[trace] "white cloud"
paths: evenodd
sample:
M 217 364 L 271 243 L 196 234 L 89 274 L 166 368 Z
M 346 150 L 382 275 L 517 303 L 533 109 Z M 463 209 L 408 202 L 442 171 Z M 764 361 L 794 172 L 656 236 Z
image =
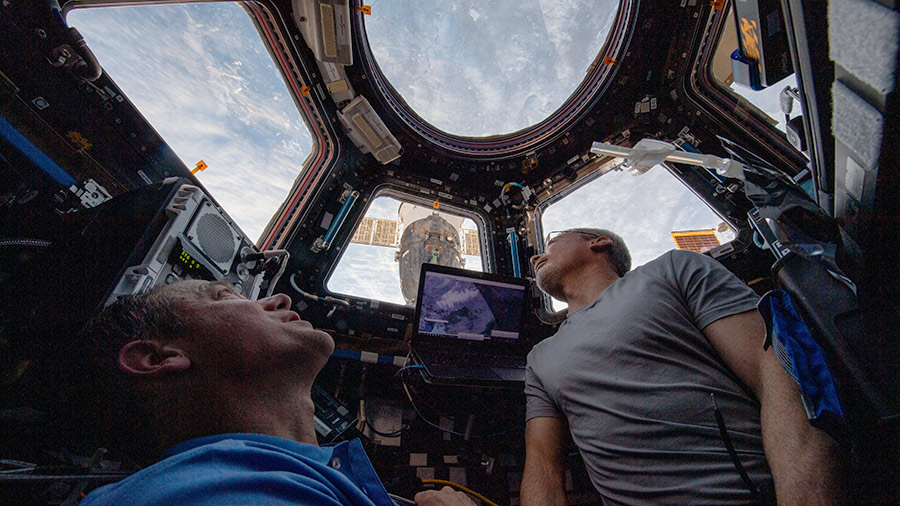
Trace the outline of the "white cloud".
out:
M 245 11 L 235 4 L 205 4 L 78 9 L 68 15 L 68 23 L 79 28 L 104 68 L 188 167 L 192 168 L 202 158 L 209 167 L 196 176 L 252 240 L 256 240 L 279 205 L 283 202 L 311 148 L 311 137 L 296 108 L 292 105 L 286 88 Z
M 342 257 L 332 276 L 327 282 L 327 289 L 334 293 L 349 295 L 383 301 L 402 305 L 406 303 L 400 289 L 399 264 L 393 260 L 396 249 L 392 248 L 371 246 L 356 244 L 348 244 Z
M 675 244 L 669 233 L 673 231 L 715 228 L 722 220 L 709 207 L 662 167 L 655 167 L 642 176 L 636 177 L 625 171 L 609 172 L 549 207 L 542 218 L 542 224 L 545 232 L 575 227 L 589 227 L 606 228 L 622 236 L 632 253 L 633 266 L 641 265 L 674 248 Z
M 551 231 L 577 227 L 605 228 L 619 234 L 627 244 L 631 253 L 633 267 L 641 265 L 674 248 L 675 244 L 669 233 L 673 231 L 715 228 L 722 220 L 700 199 L 662 167 L 655 167 L 643 175 L 635 177 L 626 171 L 610 172 L 584 186 L 547 208 L 542 218 L 542 226 L 545 234 Z M 554 308 L 560 309 L 566 306 L 554 300 Z
M 483 2 L 475 9 L 459 1 L 434 1 L 378 3 L 379 16 L 366 17 L 366 28 L 370 45 L 383 72 L 410 106 L 426 120 L 440 129 L 461 135 L 482 136 L 514 132 L 543 120 L 566 100 L 585 77 L 585 71 L 603 45 L 618 3 L 614 0 L 565 2 L 541 0 Z
M 457 291 L 452 291 L 444 293 L 435 303 L 437 307 L 444 309 L 451 309 L 465 302 L 478 296 L 478 291 L 474 285 Z
M 199 4 L 74 10 L 68 20 L 82 32 L 106 70 L 190 168 L 202 158 L 210 167 L 197 176 L 254 241 L 288 192 L 311 148 L 311 138 L 245 11 L 233 4 Z M 479 4 L 479 11 L 460 7 L 457 2 L 389 2 L 376 5 L 377 16 L 366 16 L 367 30 L 379 64 L 410 105 L 432 124 L 457 134 L 484 135 L 514 131 L 543 119 L 564 101 L 584 77 L 584 72 L 605 40 L 614 12 L 612 0 L 601 6 L 592 1 L 512 0 Z M 636 179 L 625 173 L 610 173 L 549 208 L 543 222 L 545 231 L 576 226 L 602 226 L 620 232 L 630 245 L 637 266 L 674 247 L 668 232 L 679 229 L 710 228 L 720 222 L 705 205 L 665 171 L 657 168 Z M 328 286 L 330 291 L 403 304 L 394 249 L 348 244 Z M 368 216 L 397 220 L 397 202 L 391 199 L 376 199 L 369 208 Z M 481 270 L 480 257 L 466 257 L 466 267 Z

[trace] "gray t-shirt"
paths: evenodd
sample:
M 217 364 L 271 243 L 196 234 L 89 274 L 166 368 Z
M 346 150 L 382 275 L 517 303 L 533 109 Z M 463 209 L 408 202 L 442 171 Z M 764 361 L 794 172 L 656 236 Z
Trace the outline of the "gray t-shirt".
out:
M 607 504 L 748 504 L 751 498 L 723 444 L 717 426 L 710 392 L 714 393 L 741 461 L 758 487 L 771 478 L 763 453 L 758 401 L 718 357 L 701 330 L 720 318 L 754 309 L 758 296 L 714 259 L 695 253 L 674 250 L 630 272 L 611 285 L 591 304 L 570 313 L 555 335 L 537 344 L 529 354 L 525 388 L 527 403 L 526 419 L 538 417 L 565 417 L 592 480 Z M 763 346 L 763 335 L 756 343 L 747 342 L 747 346 Z

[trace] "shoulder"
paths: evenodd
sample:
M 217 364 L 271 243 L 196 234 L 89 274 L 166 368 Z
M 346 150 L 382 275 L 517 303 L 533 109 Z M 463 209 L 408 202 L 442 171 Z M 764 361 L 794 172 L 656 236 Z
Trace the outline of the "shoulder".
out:
M 648 274 L 671 279 L 683 280 L 698 275 L 707 275 L 717 273 L 722 274 L 731 273 L 720 262 L 706 255 L 687 250 L 675 250 L 668 251 L 652 261 L 638 268 Z
M 568 325 L 567 321 L 563 321 L 552 335 L 540 341 L 533 346 L 527 355 L 527 369 L 537 375 L 543 374 L 549 368 L 558 362 L 557 358 L 561 348 L 560 334 L 565 334 Z
M 542 340 L 534 345 L 527 355 L 527 363 L 529 367 L 534 366 L 540 362 L 545 354 L 548 353 L 548 349 L 552 350 L 556 333 L 553 335 Z
M 675 249 L 667 252 L 657 259 L 677 270 L 680 268 L 699 268 L 713 266 L 722 266 L 719 262 L 708 256 L 703 254 L 688 250 L 681 250 Z
M 698 262 L 703 262 L 705 256 L 691 251 L 673 249 L 664 253 L 652 260 L 634 268 L 626 274 L 626 277 L 636 277 L 636 275 L 661 275 L 670 272 L 686 265 L 692 265 Z
M 672 250 L 637 269 L 643 269 L 645 274 L 662 280 L 669 285 L 678 289 L 684 296 L 690 296 L 714 292 L 724 289 L 747 294 L 753 294 L 752 290 L 733 273 L 717 260 L 709 256 L 691 251 L 685 250 Z
M 670 284 L 686 271 L 695 270 L 697 265 L 704 260 L 696 258 L 704 256 L 690 251 L 678 250 L 670 250 L 652 260 L 634 268 L 625 275 L 621 281 L 628 281 L 624 283 L 617 283 L 621 285 L 628 285 L 643 286 L 655 280 Z
M 171 456 L 119 482 L 96 490 L 86 497 L 83 504 L 88 506 L 125 503 L 135 506 L 155 504 L 183 504 L 186 497 L 192 497 L 190 504 L 211 505 L 234 499 L 249 504 L 283 504 L 274 497 L 286 497 L 314 499 L 313 504 L 333 504 L 329 486 L 319 470 L 318 458 L 305 452 L 262 441 L 235 439 L 223 439 L 199 445 Z M 279 475 L 290 479 L 273 478 Z M 275 471 L 288 474 L 271 473 Z

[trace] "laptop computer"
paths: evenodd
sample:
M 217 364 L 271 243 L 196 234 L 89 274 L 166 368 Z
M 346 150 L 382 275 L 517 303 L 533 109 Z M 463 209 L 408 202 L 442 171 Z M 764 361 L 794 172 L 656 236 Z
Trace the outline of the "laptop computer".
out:
M 411 349 L 414 360 L 424 367 L 424 376 L 427 381 L 441 383 L 501 386 L 505 383 L 524 382 L 527 349 L 519 335 L 526 303 L 527 282 L 523 279 L 478 272 L 432 264 L 423 264 L 419 281 Z

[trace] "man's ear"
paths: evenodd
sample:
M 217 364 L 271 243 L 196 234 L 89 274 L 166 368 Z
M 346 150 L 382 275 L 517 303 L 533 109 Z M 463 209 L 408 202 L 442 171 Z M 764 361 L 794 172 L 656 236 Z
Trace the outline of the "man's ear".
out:
M 181 348 L 152 341 L 142 340 L 136 340 L 128 343 L 121 348 L 119 352 L 118 363 L 121 370 L 131 375 L 147 377 L 158 377 L 187 370 L 191 365 L 191 360 Z
M 596 237 L 590 242 L 590 247 L 594 252 L 598 252 L 611 245 L 612 244 L 612 240 L 606 237 Z

